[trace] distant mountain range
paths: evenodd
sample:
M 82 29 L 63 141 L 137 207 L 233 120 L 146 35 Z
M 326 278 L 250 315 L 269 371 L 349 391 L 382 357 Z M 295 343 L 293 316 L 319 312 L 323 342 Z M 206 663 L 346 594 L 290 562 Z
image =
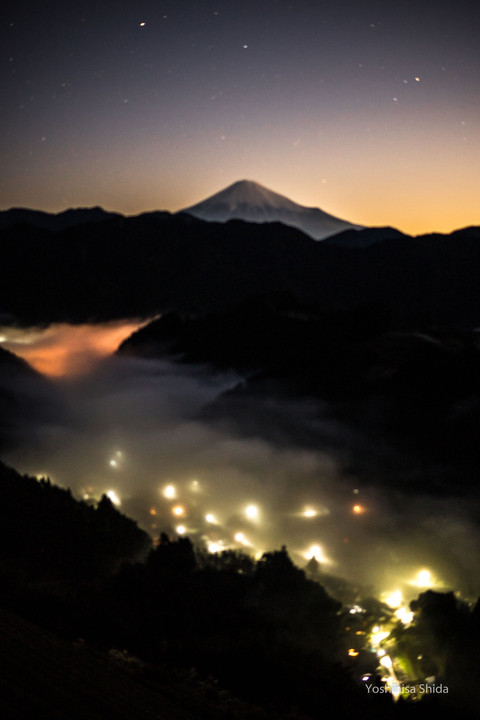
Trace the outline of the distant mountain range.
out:
M 318 208 L 302 206 L 283 196 L 270 190 L 256 182 L 247 180 L 243 180 L 234 183 L 228 187 L 197 204 L 179 211 L 207 221 L 224 222 L 235 219 L 258 223 L 273 222 L 280 222 L 288 226 L 297 228 L 315 240 L 321 240 L 346 230 L 358 230 L 363 227 L 335 217 Z
M 285 222 L 253 222 L 235 219 L 220 222 L 200 220 L 188 212 L 154 212 L 128 217 L 96 208 L 69 210 L 56 215 L 19 208 L 0 213 L 0 266 L 2 270 L 2 291 L 0 295 L 0 323 L 70 322 L 156 315 L 171 310 L 199 313 L 230 307 L 262 293 L 287 291 L 304 302 L 321 306 L 326 312 L 370 306 L 380 307 L 403 323 L 480 327 L 480 228 L 466 228 L 447 235 L 436 234 L 412 237 L 391 228 L 346 229 L 319 242 Z M 223 193 L 225 206 L 273 207 L 276 203 L 283 210 L 300 207 L 254 183 L 237 183 Z
M 226 222 L 233 219 L 256 223 L 265 223 L 280 222 L 287 226 L 296 228 L 315 240 L 322 240 L 348 230 L 352 233 L 342 242 L 347 245 L 361 243 L 361 237 L 354 232 L 364 228 L 328 214 L 317 208 L 305 207 L 252 181 L 243 180 L 236 182 L 220 192 L 193 206 L 178 211 L 208 222 Z M 109 219 L 123 217 L 120 214 L 106 211 L 99 207 L 70 209 L 57 214 L 22 208 L 14 208 L 0 213 L 0 230 L 14 225 L 25 224 L 57 232 L 76 225 L 96 223 Z
M 57 214 L 35 210 L 20 208 L 12 208 L 6 211 L 0 212 L 0 230 L 6 228 L 16 225 L 25 224 L 32 225 L 36 227 L 54 231 L 59 231 L 76 225 L 96 223 L 116 217 L 118 218 L 123 217 L 119 214 L 105 211 L 100 207 L 94 207 L 92 208 L 83 208 L 69 209 Z

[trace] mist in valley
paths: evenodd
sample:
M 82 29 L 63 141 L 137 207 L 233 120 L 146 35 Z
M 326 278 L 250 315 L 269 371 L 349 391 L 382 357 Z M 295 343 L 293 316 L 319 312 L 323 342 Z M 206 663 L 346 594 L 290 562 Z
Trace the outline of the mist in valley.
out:
M 477 501 L 454 493 L 440 497 L 422 492 L 422 487 L 403 489 L 394 474 L 382 477 L 377 466 L 370 482 L 365 472 L 356 475 L 351 448 L 362 444 L 361 436 L 352 438 L 352 430 L 329 418 L 328 403 L 273 397 L 266 399 L 243 397 L 243 414 L 237 414 L 233 391 L 245 379 L 235 372 L 218 372 L 207 366 L 189 365 L 171 361 L 110 355 L 91 357 L 86 354 L 83 372 L 77 363 L 73 374 L 51 375 L 37 407 L 22 417 L 15 444 L 4 454 L 4 460 L 22 472 L 49 477 L 58 485 L 70 488 L 76 497 L 94 503 L 105 493 L 123 512 L 136 520 L 155 540 L 163 530 L 173 536 L 189 535 L 193 542 L 212 553 L 233 547 L 256 555 L 286 545 L 293 560 L 302 568 L 314 556 L 323 574 L 341 576 L 381 599 L 400 589 L 406 601 L 427 587 L 458 590 L 469 600 L 479 594 L 480 535 L 475 519 Z M 363 451 L 374 469 L 384 450 L 370 437 Z M 298 443 L 296 437 L 305 431 L 317 442 Z M 55 336 L 65 348 L 66 325 Z M 29 340 L 30 348 L 43 340 L 41 332 Z M 21 394 L 21 380 L 17 379 L 16 393 Z M 52 353 L 60 348 L 51 340 Z M 103 326 L 94 326 L 97 336 Z

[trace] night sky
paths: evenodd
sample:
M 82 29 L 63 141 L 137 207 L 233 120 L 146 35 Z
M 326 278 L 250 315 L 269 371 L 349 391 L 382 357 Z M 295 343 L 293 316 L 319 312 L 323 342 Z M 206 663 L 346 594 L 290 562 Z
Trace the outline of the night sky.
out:
M 17 0 L 1 14 L 1 138 L 0 209 L 21 206 L 58 212 L 68 207 L 97 205 L 128 214 L 157 209 L 174 211 L 193 204 L 239 179 L 253 179 L 302 204 L 314 206 L 353 222 L 369 225 L 393 225 L 407 232 L 449 231 L 469 225 L 480 225 L 480 4 L 468 2 L 377 1 L 223 0 L 199 2 L 176 0 L 25 2 Z

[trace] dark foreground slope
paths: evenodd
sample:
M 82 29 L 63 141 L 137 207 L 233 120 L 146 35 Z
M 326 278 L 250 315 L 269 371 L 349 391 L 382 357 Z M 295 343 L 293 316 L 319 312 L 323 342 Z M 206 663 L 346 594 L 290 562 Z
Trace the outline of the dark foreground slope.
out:
M 345 671 L 335 668 L 339 603 L 292 565 L 285 551 L 270 554 L 257 567 L 251 559 L 231 553 L 220 559 L 196 552 L 187 538 L 173 541 L 163 535 L 157 548 L 149 552 L 146 563 L 134 563 L 148 549 L 147 538 L 132 521 L 118 513 L 104 496 L 97 508 L 75 501 L 67 490 L 24 476 L 0 464 L 1 550 L 0 557 L 2 619 L 9 624 L 0 631 L 3 643 L 1 676 L 5 691 L 0 701 L 3 716 L 69 718 L 143 718 L 153 711 L 157 684 L 169 686 L 180 709 L 200 705 L 200 717 L 225 718 L 265 717 L 253 705 L 273 703 L 278 708 L 272 717 L 283 717 L 282 703 L 274 699 L 278 693 L 290 704 L 295 702 L 298 681 L 303 684 L 307 699 L 299 703 L 306 707 L 319 701 L 317 672 L 325 679 L 319 685 L 346 683 L 347 698 L 331 695 L 328 706 L 350 706 L 360 695 Z M 246 701 L 236 704 L 227 693 L 222 696 L 213 683 L 187 682 L 192 666 L 205 678 L 212 675 Z M 175 712 L 159 698 L 159 706 L 151 718 L 190 717 L 189 712 Z M 72 642 L 80 636 L 94 651 Z M 49 628 L 49 633 L 39 630 L 32 623 Z M 21 620 L 11 612 L 19 613 L 29 621 Z M 67 638 L 61 641 L 52 631 Z M 311 630 L 317 636 L 312 645 Z
M 411 606 L 419 620 L 406 629 L 397 622 L 397 654 L 417 684 L 427 673 L 450 685 L 452 693 L 446 697 L 426 696 L 417 704 L 402 702 L 395 706 L 388 695 L 368 692 L 360 680 L 366 662 L 371 668 L 370 687 L 384 687 L 375 670 L 378 661 L 369 647 L 369 634 L 378 621 L 392 623 L 391 610 L 377 601 L 360 599 L 365 609 L 356 620 L 316 582 L 293 564 L 285 548 L 265 553 L 258 561 L 234 550 L 211 555 L 182 537 L 174 540 L 163 534 L 144 562 L 134 563 L 142 533 L 103 500 L 97 509 L 82 507 L 67 492 L 16 473 L 0 464 L 0 496 L 3 522 L 9 512 L 13 520 L 2 529 L 0 627 L 2 654 L 0 709 L 3 717 L 14 718 L 137 720 L 148 717 L 169 720 L 186 718 L 276 720 L 342 717 L 372 718 L 448 717 L 457 710 L 468 719 L 478 699 L 475 659 L 480 641 L 478 606 L 472 611 L 451 594 L 423 593 Z M 346 651 L 354 637 L 361 663 L 357 668 Z M 98 562 L 99 538 L 110 548 L 109 562 Z M 117 571 L 111 556 L 112 546 L 126 563 Z M 93 564 L 89 573 L 79 560 L 82 555 Z M 55 522 L 48 513 L 48 505 L 55 509 Z M 75 540 L 83 542 L 83 549 L 74 550 Z M 66 567 L 63 560 L 69 551 L 71 563 Z M 418 666 L 419 647 L 425 656 Z
M 14 354 L 0 347 L 0 452 L 24 439 L 31 430 L 29 420 L 32 416 L 45 418 L 52 417 L 58 407 L 59 399 L 58 395 L 46 378 L 35 371 L 25 361 Z
M 189 711 L 178 697 L 169 699 L 155 684 L 144 678 L 141 665 L 118 654 L 99 651 L 79 642 L 74 643 L 58 636 L 10 612 L 0 609 L 0 642 L 2 649 L 0 680 L 0 707 L 3 717 L 9 720 L 23 720 L 28 717 L 37 720 L 160 720 L 191 720 L 202 716 Z
M 46 478 L 37 479 L 22 475 L 0 462 L 0 572 L 4 582 L 4 600 L 8 600 L 15 607 L 25 601 L 31 609 L 35 609 L 34 594 L 48 588 L 61 598 L 67 589 L 76 592 L 81 587 L 113 573 L 125 562 L 133 562 L 145 557 L 151 547 L 151 539 L 135 522 L 118 512 L 105 495 L 97 505 L 77 501 L 69 491 L 55 486 Z M 9 597 L 8 586 L 12 590 Z

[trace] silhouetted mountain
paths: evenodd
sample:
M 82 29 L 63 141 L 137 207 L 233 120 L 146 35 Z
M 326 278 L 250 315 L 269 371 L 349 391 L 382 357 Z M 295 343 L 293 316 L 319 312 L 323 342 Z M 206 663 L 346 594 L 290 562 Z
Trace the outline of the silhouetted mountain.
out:
M 204 222 L 186 214 L 152 213 L 129 218 L 117 217 L 102 222 L 79 225 L 55 232 L 22 224 L 0 231 L 0 263 L 9 270 L 3 275 L 0 315 L 12 315 L 26 322 L 63 320 L 72 321 L 153 315 L 172 309 L 190 312 L 209 311 L 235 305 L 255 295 L 279 291 L 290 292 L 305 302 L 320 305 L 327 311 L 377 304 L 405 323 L 474 326 L 480 325 L 480 228 L 470 228 L 450 236 L 434 235 L 412 238 L 386 228 L 372 230 L 377 241 L 366 247 L 340 247 L 334 242 L 315 242 L 298 230 L 279 223 L 258 224 L 235 220 L 224 223 Z
M 179 211 L 207 221 L 223 222 L 233 219 L 239 219 L 254 223 L 279 222 L 289 226 L 295 227 L 314 239 L 319 240 L 347 229 L 361 229 L 359 226 L 332 216 L 317 208 L 302 206 L 283 196 L 268 189 L 256 182 L 244 180 L 234 183 L 230 186 L 197 204 Z
M 57 396 L 50 384 L 44 377 L 32 369 L 30 365 L 14 354 L 0 347 L 0 451 L 17 443 L 23 436 L 23 432 L 28 432 L 27 427 L 32 416 L 46 418 L 53 412 Z
M 323 242 L 337 247 L 352 248 L 356 248 L 367 247 L 378 242 L 386 240 L 406 238 L 410 237 L 394 228 L 388 227 L 376 227 L 372 228 L 360 229 L 355 230 L 349 229 L 327 238 Z
M 116 217 L 122 217 L 117 213 L 108 212 L 99 207 L 85 208 L 69 209 L 60 213 L 56 214 L 33 210 L 20 208 L 13 208 L 6 211 L 0 212 L 0 229 L 8 228 L 12 226 L 25 224 L 49 230 L 57 231 L 78 225 L 102 222 L 104 220 Z

